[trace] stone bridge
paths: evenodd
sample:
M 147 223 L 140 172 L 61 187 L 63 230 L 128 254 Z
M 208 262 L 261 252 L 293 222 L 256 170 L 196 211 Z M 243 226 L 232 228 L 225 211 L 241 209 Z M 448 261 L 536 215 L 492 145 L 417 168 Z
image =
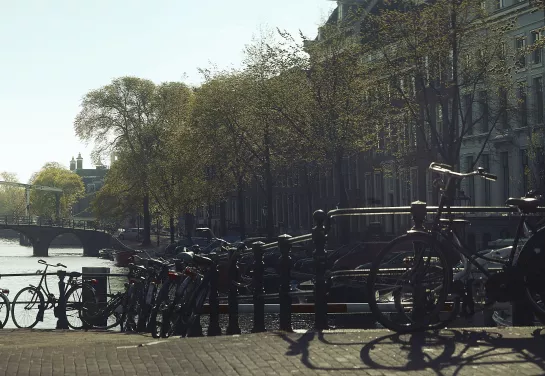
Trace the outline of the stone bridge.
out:
M 102 230 L 92 227 L 88 227 L 86 223 L 72 221 L 42 222 L 39 218 L 0 218 L 0 229 L 10 229 L 18 232 L 28 238 L 33 247 L 33 255 L 40 257 L 47 257 L 51 242 L 58 236 L 62 234 L 69 233 L 74 234 L 81 242 L 84 256 L 98 256 L 100 249 L 112 247 L 112 236 L 108 233 Z

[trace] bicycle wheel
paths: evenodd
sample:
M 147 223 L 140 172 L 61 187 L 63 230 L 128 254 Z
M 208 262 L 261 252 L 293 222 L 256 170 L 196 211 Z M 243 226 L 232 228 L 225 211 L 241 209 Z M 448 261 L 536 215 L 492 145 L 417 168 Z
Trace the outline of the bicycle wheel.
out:
M 142 290 L 141 286 L 135 285 L 131 285 L 127 292 L 127 303 L 126 310 L 122 322 L 122 327 L 123 331 L 128 332 L 136 332 L 140 309 L 140 305 Z
M 200 319 L 200 313 L 208 295 L 210 288 L 209 282 L 205 284 L 207 285 L 202 285 L 197 292 L 192 309 L 191 308 L 191 313 L 188 320 L 186 324 L 186 336 L 189 337 L 193 334 L 195 321 Z
M 76 285 L 70 288 L 66 294 L 66 315 L 69 327 L 73 329 L 83 329 L 85 322 L 83 319 L 84 312 L 96 309 L 97 301 L 95 290 L 90 284 L 83 284 L 81 285 Z
M 106 330 L 116 327 L 121 323 L 123 317 L 125 294 L 116 294 L 106 303 L 106 307 L 100 307 L 100 304 L 83 312 L 81 318 L 89 327 Z
M 413 232 L 401 236 L 393 240 L 380 252 L 373 262 L 367 282 L 370 309 L 379 323 L 389 329 L 403 333 L 425 330 L 433 328 L 440 323 L 439 314 L 444 308 L 452 277 L 452 271 L 438 241 L 427 234 Z M 400 253 L 407 254 L 401 260 L 392 265 L 392 260 L 399 260 Z
M 9 318 L 10 304 L 8 297 L 3 293 L 0 293 L 0 328 L 4 328 Z
M 43 294 L 34 287 L 29 286 L 20 290 L 16 295 L 12 303 L 11 312 L 13 321 L 16 327 L 21 328 L 33 328 L 43 317 L 43 312 L 45 309 Z
M 519 255 L 516 265 L 522 275 L 524 292 L 526 300 L 530 303 L 535 315 L 541 322 L 545 324 L 545 248 L 543 245 L 543 233 L 538 232 L 524 246 Z

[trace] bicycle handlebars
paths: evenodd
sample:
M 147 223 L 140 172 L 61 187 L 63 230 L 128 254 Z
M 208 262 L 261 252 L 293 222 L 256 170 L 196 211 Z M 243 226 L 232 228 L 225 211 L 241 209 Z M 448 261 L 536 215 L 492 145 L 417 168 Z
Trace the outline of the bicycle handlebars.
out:
M 452 171 L 452 167 L 447 165 L 435 162 L 432 162 L 429 167 L 429 169 L 443 174 L 453 178 L 462 179 L 468 177 L 475 176 L 479 176 L 485 179 L 493 181 L 497 181 L 497 176 L 488 172 L 485 172 L 484 168 L 479 167 L 474 171 L 466 173 L 463 173 Z
M 57 265 L 49 264 L 44 260 L 39 258 L 38 263 L 53 267 L 58 267 L 67 268 L 67 266 L 63 264 L 59 263 L 55 264 Z

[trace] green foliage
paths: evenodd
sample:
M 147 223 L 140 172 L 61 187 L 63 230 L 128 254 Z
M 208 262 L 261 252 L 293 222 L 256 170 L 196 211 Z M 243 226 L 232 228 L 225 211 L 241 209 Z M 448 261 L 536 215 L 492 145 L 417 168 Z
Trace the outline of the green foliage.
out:
M 24 216 L 26 212 L 25 192 L 24 188 L 0 184 L 0 215 L 6 215 L 19 217 L 20 216 Z M 16 174 L 7 172 L 0 172 L 0 180 L 8 182 L 18 183 L 18 179 Z
M 80 176 L 57 163 L 53 162 L 49 162 L 44 165 L 41 170 L 35 173 L 31 178 L 31 184 L 63 189 L 63 191 L 60 197 L 60 214 L 61 218 L 70 218 L 72 206 L 85 194 L 85 190 L 83 182 Z M 30 199 L 31 214 L 49 218 L 54 218 L 56 213 L 56 193 L 32 189 Z

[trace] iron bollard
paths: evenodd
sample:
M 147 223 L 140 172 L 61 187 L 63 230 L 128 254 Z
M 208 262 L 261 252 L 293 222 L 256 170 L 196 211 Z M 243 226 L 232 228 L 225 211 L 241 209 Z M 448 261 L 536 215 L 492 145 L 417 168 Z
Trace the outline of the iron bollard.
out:
M 287 234 L 278 236 L 278 241 L 281 254 L 281 261 L 280 292 L 279 296 L 280 302 L 280 330 L 289 332 L 293 332 L 291 325 L 291 307 L 292 301 L 289 294 L 290 290 L 290 279 L 291 259 L 290 255 L 291 245 L 290 241 L 291 236 Z
M 416 201 L 411 203 L 411 214 L 413 219 L 414 225 L 412 229 L 415 230 L 423 230 L 424 228 L 423 224 L 424 224 L 426 217 L 427 211 L 426 213 L 426 208 L 427 204 L 424 202 L 420 201 Z
M 226 334 L 230 335 L 241 334 L 238 319 L 238 302 L 237 298 L 238 294 L 238 286 L 234 283 L 238 281 L 237 250 L 232 248 L 228 250 L 229 254 L 229 258 L 228 281 L 229 285 L 228 296 L 228 301 L 229 319 L 228 326 L 226 330 Z
M 254 321 L 252 331 L 252 333 L 257 333 L 266 331 L 264 313 L 264 274 L 263 251 L 262 247 L 264 243 L 259 241 L 252 244 L 254 256 L 253 277 L 254 291 L 253 295 L 254 315 Z
M 66 315 L 66 305 L 65 286 L 64 279 L 66 275 L 66 271 L 62 270 L 57 271 L 57 275 L 59 278 L 58 286 L 59 288 L 59 297 L 57 305 L 54 309 L 54 315 L 58 318 L 56 326 L 56 329 L 69 329 L 68 323 Z
M 320 209 L 314 212 L 313 217 L 315 224 L 314 228 L 312 230 L 312 237 L 315 248 L 314 254 L 315 268 L 315 281 L 314 285 L 315 301 L 315 330 L 323 330 L 327 329 L 327 308 L 326 285 L 325 275 L 326 269 L 326 257 L 325 246 L 327 239 L 326 229 L 324 223 L 327 217 L 326 213 Z
M 216 264 L 213 268 L 213 273 L 211 277 L 210 286 L 209 301 L 210 309 L 209 324 L 207 334 L 209 336 L 214 336 L 221 335 L 221 328 L 219 324 L 219 305 L 218 294 L 219 272 L 218 267 Z
M 97 282 L 93 285 L 97 306 L 97 310 L 102 308 L 106 306 L 107 302 L 108 284 L 108 276 L 106 275 L 110 273 L 110 268 L 102 267 L 82 267 L 82 281 L 89 283 L 92 278 Z M 82 300 L 89 300 L 93 299 L 93 296 L 89 296 L 89 292 L 82 291 Z M 101 322 L 97 322 L 96 325 L 101 326 L 107 326 L 107 317 Z

